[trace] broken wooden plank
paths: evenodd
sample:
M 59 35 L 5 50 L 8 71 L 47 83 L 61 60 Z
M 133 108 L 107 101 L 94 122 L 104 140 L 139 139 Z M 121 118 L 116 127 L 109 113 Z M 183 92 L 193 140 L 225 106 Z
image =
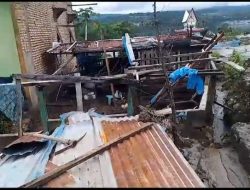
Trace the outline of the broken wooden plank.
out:
M 214 61 L 212 59 L 210 63 L 212 68 L 212 69 L 217 70 L 217 68 Z
M 34 81 L 26 82 L 22 82 L 20 83 L 24 86 L 33 86 L 41 84 L 45 85 L 43 84 L 56 83 L 60 83 L 63 81 L 59 80 L 46 80 L 44 81 Z
M 35 137 L 42 138 L 55 141 L 61 143 L 68 145 L 74 144 L 74 141 L 66 139 L 59 138 L 46 135 L 42 134 L 32 133 L 34 134 L 25 134 L 25 136 L 31 136 Z
M 56 119 L 48 119 L 48 122 L 55 122 L 62 121 L 58 118 L 54 118 Z
M 79 142 L 86 136 L 87 132 L 85 132 L 83 136 L 81 136 L 77 141 L 76 139 L 75 143 L 72 143 L 65 147 L 55 152 L 55 155 L 57 155 L 71 148 L 75 147 L 78 142 Z
M 143 131 L 151 127 L 152 127 L 153 124 L 149 124 L 142 127 L 138 128 L 137 128 L 119 137 L 112 140 L 106 144 L 104 144 L 100 146 L 95 149 L 90 151 L 83 155 L 67 163 L 62 165 L 55 169 L 36 179 L 21 186 L 20 187 L 24 188 L 33 187 L 37 187 L 43 185 L 47 183 L 53 179 L 59 176 L 68 170 L 76 166 L 93 157 L 104 152 L 104 151 L 109 150 L 112 146 L 116 145 Z
M 202 51 L 206 51 L 204 50 L 217 38 L 217 34 L 202 48 Z
M 219 102 L 214 101 L 214 103 L 222 107 L 231 111 L 235 111 L 233 109 L 229 107 L 219 103 Z
M 86 4 L 73 4 L 75 5 L 71 4 L 66 5 L 68 6 L 86 6 L 93 5 L 97 5 L 97 3 L 90 3 Z
M 77 43 L 77 41 L 76 41 L 65 51 L 68 52 L 72 52 L 70 51 Z
M 56 75 L 60 70 L 61 72 L 61 68 L 62 69 L 68 64 L 69 64 L 74 57 L 74 55 L 70 55 L 72 56 L 66 61 L 67 62 L 61 65 L 60 66 L 52 75 Z
M 224 32 L 220 33 L 218 37 L 205 49 L 203 50 L 206 52 L 211 50 L 217 43 L 224 35 Z
M 235 69 L 241 72 L 245 71 L 245 68 L 231 61 L 222 61 L 226 64 L 229 65 Z
M 206 51 L 208 52 L 200 52 L 190 53 L 182 54 L 178 54 L 167 56 L 163 56 L 162 59 L 165 59 L 178 58 L 186 57 L 195 56 L 206 54 L 211 54 L 212 52 L 210 51 Z M 138 59 L 134 60 L 134 62 L 139 61 L 154 60 L 158 60 L 159 58 L 160 57 L 156 57 L 152 58 L 148 58 Z
M 197 59 L 187 60 L 174 62 L 164 63 L 165 66 L 171 66 L 181 64 L 185 64 L 195 62 L 197 62 L 195 61 L 200 62 L 209 61 L 214 59 L 216 58 L 203 58 L 201 59 Z M 162 67 L 162 65 L 160 64 L 154 64 L 152 65 L 133 66 L 127 68 L 130 70 L 138 70 L 147 68 Z
M 61 75 L 57 75 L 39 74 L 16 74 L 13 76 L 22 76 L 20 77 L 24 79 L 39 80 L 61 80 L 61 82 L 64 82 L 69 81 L 74 83 L 77 82 L 94 82 L 100 80 L 101 83 L 101 80 L 108 80 L 119 79 L 123 78 L 127 76 L 127 74 L 120 74 L 108 76 L 93 77 L 85 76 L 79 76 Z

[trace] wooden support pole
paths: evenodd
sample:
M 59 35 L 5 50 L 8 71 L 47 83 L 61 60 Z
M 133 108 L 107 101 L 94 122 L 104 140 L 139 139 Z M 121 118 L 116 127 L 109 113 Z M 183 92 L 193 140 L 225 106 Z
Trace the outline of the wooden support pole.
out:
M 78 82 L 76 83 L 75 84 L 76 94 L 77 108 L 78 111 L 83 111 L 83 107 L 82 94 L 82 89 L 81 84 L 82 83 Z M 76 76 L 80 76 L 80 73 L 75 73 L 74 75 Z
M 91 158 L 108 150 L 113 146 L 126 140 L 143 131 L 144 131 L 149 128 L 152 127 L 152 124 L 149 124 L 142 127 L 138 128 L 137 128 L 119 137 L 112 140 L 106 144 L 104 144 L 95 149 L 90 151 L 83 155 L 67 163 L 62 165 L 55 169 L 36 179 L 21 186 L 22 188 L 37 187 L 45 184 L 64 173 L 65 172 L 70 169 L 78 165 Z
M 103 43 L 102 41 L 102 46 L 104 53 L 106 66 L 108 74 L 109 77 L 111 75 L 109 62 L 108 57 L 107 59 L 106 49 L 103 44 Z M 111 91 L 113 98 L 115 98 L 114 94 L 115 95 L 114 87 L 113 83 L 110 84 Z M 101 40 L 103 40 L 103 33 L 101 29 Z
M 127 112 L 128 116 L 133 116 L 137 114 L 138 112 L 138 104 L 139 106 L 138 101 L 139 103 L 138 98 L 137 90 L 133 84 L 131 84 L 129 85 L 128 94 L 128 105 Z
M 44 132 L 49 132 L 48 123 L 48 115 L 47 110 L 46 103 L 43 90 L 43 87 L 37 87 L 38 93 L 39 108 L 40 112 L 40 116 L 41 120 L 44 130 Z
M 17 104 L 18 116 L 18 135 L 19 137 L 23 136 L 22 123 L 22 95 L 21 80 L 18 76 L 17 78 L 15 78 L 16 87 L 17 93 L 17 100 L 18 98 L 17 102 L 18 106 Z
M 108 74 L 109 77 L 111 74 L 109 64 L 109 60 L 107 58 L 106 51 L 104 51 L 105 59 L 106 66 Z M 114 86 L 113 83 L 110 84 L 111 92 L 114 99 L 114 94 L 115 94 L 114 90 Z
M 177 58 L 177 62 L 180 62 L 181 61 L 181 57 L 179 56 Z M 180 54 L 180 50 L 178 50 L 178 55 L 181 55 Z M 180 66 L 182 65 L 178 64 L 178 68 L 180 68 Z

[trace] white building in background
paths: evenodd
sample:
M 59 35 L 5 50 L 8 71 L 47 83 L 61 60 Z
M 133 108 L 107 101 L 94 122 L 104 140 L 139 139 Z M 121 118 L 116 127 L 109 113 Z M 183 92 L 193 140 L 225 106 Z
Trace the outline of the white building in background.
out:
M 198 20 L 195 13 L 194 9 L 193 8 L 189 11 L 186 10 L 183 17 L 182 22 L 184 26 L 184 29 L 190 28 L 191 25 L 193 28 L 196 28 L 196 25 Z

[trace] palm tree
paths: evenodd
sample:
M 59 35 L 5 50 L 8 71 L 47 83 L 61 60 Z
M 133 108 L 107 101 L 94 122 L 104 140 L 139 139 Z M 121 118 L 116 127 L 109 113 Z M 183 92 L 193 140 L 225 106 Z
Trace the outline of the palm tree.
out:
M 93 16 L 99 15 L 97 13 L 93 12 L 93 8 L 91 7 L 88 8 L 84 9 L 81 8 L 78 12 L 78 16 L 79 20 L 77 20 L 81 23 L 84 22 L 85 24 L 85 40 L 87 40 L 87 30 L 88 22 L 90 21 L 90 17 Z

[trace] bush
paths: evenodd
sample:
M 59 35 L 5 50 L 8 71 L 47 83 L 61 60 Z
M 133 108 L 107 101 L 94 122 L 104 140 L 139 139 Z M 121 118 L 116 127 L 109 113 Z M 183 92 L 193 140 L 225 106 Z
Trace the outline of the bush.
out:
M 243 80 L 244 72 L 241 72 L 235 69 L 228 65 L 225 65 L 224 72 L 225 72 L 226 82 L 225 86 L 227 86 L 231 88 L 237 88 L 238 84 Z M 230 55 L 229 61 L 231 61 L 245 68 L 245 69 L 247 68 L 247 64 L 246 59 L 243 55 L 238 52 L 234 50 L 231 56 Z
M 213 56 L 211 57 L 217 57 L 215 58 L 219 59 L 221 55 L 220 54 L 219 52 L 215 51 L 213 51 L 211 55 Z

